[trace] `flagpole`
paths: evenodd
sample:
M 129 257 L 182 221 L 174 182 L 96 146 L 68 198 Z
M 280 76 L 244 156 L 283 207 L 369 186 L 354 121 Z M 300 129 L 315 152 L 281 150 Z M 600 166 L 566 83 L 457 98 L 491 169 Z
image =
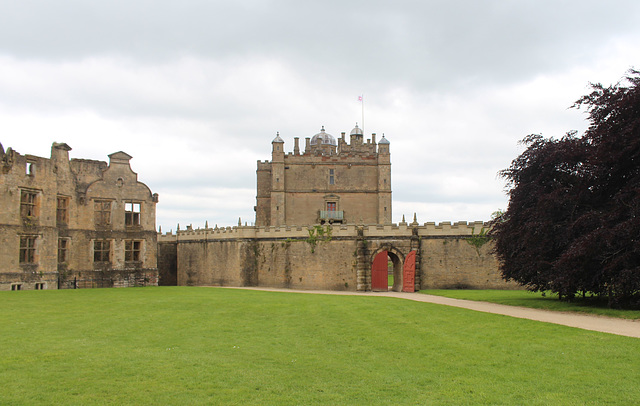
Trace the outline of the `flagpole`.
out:
M 362 105 L 362 126 L 363 138 L 365 138 L 366 132 L 365 134 L 365 129 L 364 112 L 364 95 L 363 93 L 361 97 Z

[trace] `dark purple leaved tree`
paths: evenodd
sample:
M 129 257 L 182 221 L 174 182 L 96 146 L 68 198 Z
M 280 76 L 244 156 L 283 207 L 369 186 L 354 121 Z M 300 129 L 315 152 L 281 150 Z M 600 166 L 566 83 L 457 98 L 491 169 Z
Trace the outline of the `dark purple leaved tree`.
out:
M 591 125 L 581 138 L 570 132 L 558 141 L 531 134 L 521 142 L 528 148 L 500 175 L 506 180 L 510 199 L 508 209 L 495 220 L 490 235 L 495 240 L 495 251 L 500 261 L 503 278 L 517 282 L 534 291 L 551 290 L 567 300 L 579 293 L 590 293 L 607 297 L 611 306 L 640 308 L 640 72 L 633 70 L 619 83 L 608 87 L 592 83 L 592 92 L 576 101 L 574 108 L 586 107 Z

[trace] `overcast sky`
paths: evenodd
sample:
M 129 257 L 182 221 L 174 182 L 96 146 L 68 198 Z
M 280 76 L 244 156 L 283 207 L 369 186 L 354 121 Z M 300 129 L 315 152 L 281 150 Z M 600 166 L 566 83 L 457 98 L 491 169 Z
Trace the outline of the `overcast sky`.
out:
M 365 134 L 384 134 L 391 144 L 394 223 L 417 212 L 418 222 L 488 220 L 494 210 L 507 208 L 503 181 L 495 176 L 523 150 L 518 141 L 530 133 L 559 137 L 569 130 L 585 131 L 585 112 L 567 108 L 588 90 L 588 82 L 615 83 L 632 67 L 640 68 L 640 4 L 637 0 L 523 1 L 282 1 L 40 0 L 0 0 L 0 143 L 21 153 L 49 157 L 53 141 L 70 144 L 72 158 L 108 160 L 107 155 L 122 150 L 133 156 L 131 166 L 143 182 L 160 195 L 156 222 L 166 232 L 179 226 L 230 225 L 254 221 L 256 161 L 270 159 L 271 141 L 279 131 L 288 152 L 293 150 L 293 137 L 311 137 L 323 127 L 336 137 L 362 122 L 362 106 L 357 97 L 364 93 Z

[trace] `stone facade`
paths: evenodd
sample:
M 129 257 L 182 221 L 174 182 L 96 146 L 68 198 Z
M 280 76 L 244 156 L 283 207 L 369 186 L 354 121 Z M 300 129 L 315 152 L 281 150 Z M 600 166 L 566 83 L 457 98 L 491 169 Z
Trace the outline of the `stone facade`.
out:
M 393 274 L 393 290 L 411 291 L 430 288 L 516 288 L 516 284 L 503 282 L 498 269 L 498 264 L 491 252 L 491 243 L 484 234 L 488 225 L 481 222 L 469 223 L 463 222 L 419 225 L 415 217 L 412 223 L 392 224 L 390 143 L 383 137 L 377 144 L 375 134 L 364 143 L 362 131 L 356 125 L 347 144 L 344 132 L 337 141 L 323 129 L 312 138 L 306 138 L 304 153 L 300 154 L 299 139 L 295 137 L 293 152 L 285 153 L 284 142 L 279 135 L 272 141 L 272 161 L 258 162 L 256 226 L 192 229 L 183 230 L 159 236 L 160 271 L 163 281 L 180 285 L 251 286 L 305 289 L 351 290 L 363 291 L 388 289 L 387 277 Z
M 517 285 L 502 280 L 495 257 L 491 253 L 491 242 L 481 235 L 488 225 L 481 222 L 469 223 L 427 223 L 420 225 L 415 221 L 410 224 L 405 223 L 384 225 L 323 225 L 327 238 L 314 240 L 309 234 L 320 226 L 290 227 L 261 227 L 243 226 L 222 228 L 186 230 L 159 236 L 159 247 L 174 255 L 177 285 L 259 286 L 280 288 L 371 291 L 372 265 L 374 257 L 382 251 L 387 251 L 391 263 L 389 271 L 395 277 L 391 290 L 401 291 L 404 282 L 402 269 L 405 258 L 411 251 L 416 251 L 415 289 L 465 288 L 480 289 L 516 289 Z
M 82 159 L 69 159 L 70 146 L 62 143 L 53 143 L 50 159 L 29 155 L 22 155 L 9 148 L 5 151 L 0 143 L 0 279 L 0 290 L 45 289 L 89 287 L 156 285 L 158 277 L 157 264 L 157 234 L 155 230 L 155 213 L 158 197 L 144 184 L 139 182 L 129 163 L 131 157 L 122 151 L 111 154 L 109 163 Z
M 285 153 L 284 142 L 279 135 L 272 141 L 272 161 L 257 162 L 257 189 L 256 226 L 272 226 L 322 224 L 327 223 L 390 224 L 392 216 L 391 197 L 391 168 L 389 144 L 384 135 L 378 144 L 375 133 L 364 143 L 362 130 L 356 126 L 351 132 L 348 144 L 345 133 L 337 140 L 323 129 L 311 138 L 306 137 L 304 154 L 300 152 L 299 138 L 295 136 L 293 152 Z

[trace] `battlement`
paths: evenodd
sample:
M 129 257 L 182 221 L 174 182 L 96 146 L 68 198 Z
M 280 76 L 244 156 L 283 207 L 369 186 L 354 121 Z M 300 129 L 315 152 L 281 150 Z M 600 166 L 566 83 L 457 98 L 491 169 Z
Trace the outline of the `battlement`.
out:
M 324 226 L 330 228 L 332 238 L 356 238 L 360 229 L 365 239 L 369 237 L 402 238 L 411 237 L 415 228 L 419 237 L 446 237 L 467 236 L 480 234 L 482 230 L 489 227 L 488 223 L 480 221 L 469 222 L 460 221 L 455 223 L 447 222 L 438 223 L 430 222 L 422 224 L 402 222 L 398 224 L 376 225 L 339 224 Z M 300 226 L 292 225 L 279 227 L 271 226 L 262 227 L 250 226 L 242 226 L 188 229 L 178 231 L 174 234 L 170 232 L 158 235 L 158 242 L 225 240 L 246 239 L 305 239 L 309 237 L 309 231 L 313 230 L 314 226 Z

